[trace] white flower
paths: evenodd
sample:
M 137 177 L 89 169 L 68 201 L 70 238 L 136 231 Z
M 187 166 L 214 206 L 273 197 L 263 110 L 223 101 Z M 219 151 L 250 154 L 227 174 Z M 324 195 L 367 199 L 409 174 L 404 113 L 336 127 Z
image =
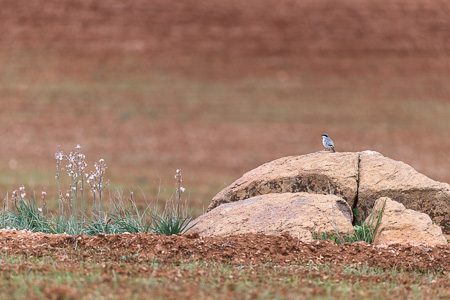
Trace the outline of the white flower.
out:
M 180 173 L 180 169 L 177 169 L 176 172 L 178 175 Z
M 63 160 L 63 155 L 62 151 L 55 153 L 55 159 L 61 161 Z
M 22 193 L 21 194 L 21 198 L 24 198 L 26 195 L 26 193 L 24 192 Z
M 46 196 L 47 195 L 46 191 L 42 191 L 42 196 Z
M 66 193 L 66 197 L 70 197 L 70 194 L 68 193 Z
M 75 147 L 78 151 L 79 149 L 80 151 L 81 147 L 78 143 L 77 146 Z
M 104 159 L 100 159 L 99 161 L 100 163 L 104 162 Z
M 38 208 L 38 211 L 41 212 L 42 212 L 42 208 Z
M 184 192 L 185 190 L 185 188 L 184 187 L 180 187 L 181 192 Z

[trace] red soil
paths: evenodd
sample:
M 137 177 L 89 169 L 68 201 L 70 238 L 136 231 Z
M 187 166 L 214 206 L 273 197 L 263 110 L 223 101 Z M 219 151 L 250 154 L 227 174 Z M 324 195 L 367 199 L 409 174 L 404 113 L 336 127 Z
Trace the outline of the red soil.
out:
M 16 254 L 25 254 L 29 256 L 50 256 L 54 258 L 81 255 L 86 259 L 120 260 L 124 255 L 138 253 L 136 260 L 158 259 L 162 261 L 185 260 L 197 259 L 202 260 L 242 264 L 256 264 L 270 262 L 280 265 L 287 265 L 312 261 L 317 264 L 332 263 L 359 266 L 367 263 L 371 267 L 394 268 L 408 270 L 427 270 L 448 272 L 450 268 L 450 246 L 422 247 L 415 247 L 403 245 L 396 245 L 388 247 L 370 245 L 363 242 L 350 244 L 338 245 L 330 241 L 317 241 L 309 243 L 303 243 L 287 234 L 280 236 L 270 236 L 254 234 L 247 234 L 220 238 L 200 237 L 195 233 L 178 236 L 174 235 L 169 237 L 153 234 L 129 234 L 109 235 L 101 234 L 95 237 L 82 236 L 52 235 L 24 231 L 0 230 L 0 239 L 4 252 Z

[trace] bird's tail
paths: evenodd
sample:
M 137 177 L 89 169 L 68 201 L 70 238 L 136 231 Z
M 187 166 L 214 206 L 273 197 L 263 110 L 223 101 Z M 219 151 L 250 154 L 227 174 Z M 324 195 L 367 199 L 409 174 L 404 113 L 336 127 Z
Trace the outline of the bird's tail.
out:
M 334 151 L 332 152 L 336 152 L 334 148 L 335 147 L 332 147 L 330 148 Z

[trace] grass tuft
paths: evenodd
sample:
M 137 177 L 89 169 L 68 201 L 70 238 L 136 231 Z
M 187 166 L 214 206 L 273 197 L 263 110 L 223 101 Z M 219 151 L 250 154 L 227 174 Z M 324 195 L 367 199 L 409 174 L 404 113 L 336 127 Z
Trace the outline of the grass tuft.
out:
M 111 213 L 105 212 L 102 206 L 102 191 L 109 182 L 104 176 L 107 166 L 103 158 L 94 164 L 95 171 L 89 173 L 85 172 L 85 156 L 80 151 L 81 147 L 77 144 L 76 151 L 66 155 L 60 150 L 55 154 L 57 164 L 58 198 L 58 214 L 48 213 L 45 200 L 46 192 L 42 192 L 43 208 L 38 207 L 35 195 L 32 200 L 25 200 L 26 193 L 23 186 L 13 192 L 11 200 L 13 204 L 10 209 L 8 196 L 6 197 L 3 208 L 0 212 L 0 224 L 1 228 L 13 229 L 54 234 L 66 233 L 70 235 L 84 234 L 89 235 L 108 234 L 148 232 L 170 235 L 184 233 L 193 227 L 191 216 L 181 204 L 182 193 L 186 190 L 181 185 L 182 179 L 180 170 L 176 170 L 176 204 L 169 206 L 167 200 L 163 213 L 157 213 L 157 207 L 147 207 L 144 211 L 140 212 L 133 198 L 133 193 L 130 193 L 129 201 L 124 201 L 122 191 L 117 191 L 116 201 L 111 201 L 114 209 Z M 91 187 L 94 211 L 90 213 L 85 212 L 84 177 Z M 65 167 L 70 179 L 70 187 L 64 196 L 61 191 L 61 172 L 63 163 L 67 163 Z
M 186 232 L 196 225 L 191 223 L 193 218 L 187 217 L 181 217 L 175 214 L 173 210 L 168 211 L 170 212 L 165 212 L 161 214 L 156 214 L 152 216 L 155 225 L 152 231 L 154 233 L 163 234 L 169 236 L 175 234 L 182 234 Z
M 373 219 L 375 207 L 378 202 L 375 202 L 374 206 L 370 215 L 366 223 L 362 221 L 359 215 L 359 211 L 356 209 L 353 210 L 354 215 L 357 220 L 357 223 L 354 227 L 355 233 L 352 235 L 348 234 L 342 238 L 340 235 L 324 233 L 320 233 L 314 232 L 312 237 L 316 240 L 331 240 L 338 244 L 341 244 L 347 242 L 351 243 L 356 242 L 363 241 L 369 244 L 373 244 L 377 232 L 380 225 L 382 216 L 386 205 L 386 199 L 379 213 L 376 217 L 376 222 L 375 226 L 373 226 Z

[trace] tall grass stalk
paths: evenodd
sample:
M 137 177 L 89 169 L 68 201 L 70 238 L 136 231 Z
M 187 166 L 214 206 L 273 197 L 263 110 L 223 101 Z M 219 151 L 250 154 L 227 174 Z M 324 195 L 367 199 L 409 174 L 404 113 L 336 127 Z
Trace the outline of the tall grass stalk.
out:
M 62 215 L 62 197 L 60 177 L 61 173 L 61 163 L 64 158 L 63 153 L 59 148 L 57 153 L 55 153 L 56 164 L 57 166 L 57 173 L 55 177 L 58 183 L 58 217 L 59 219 Z

